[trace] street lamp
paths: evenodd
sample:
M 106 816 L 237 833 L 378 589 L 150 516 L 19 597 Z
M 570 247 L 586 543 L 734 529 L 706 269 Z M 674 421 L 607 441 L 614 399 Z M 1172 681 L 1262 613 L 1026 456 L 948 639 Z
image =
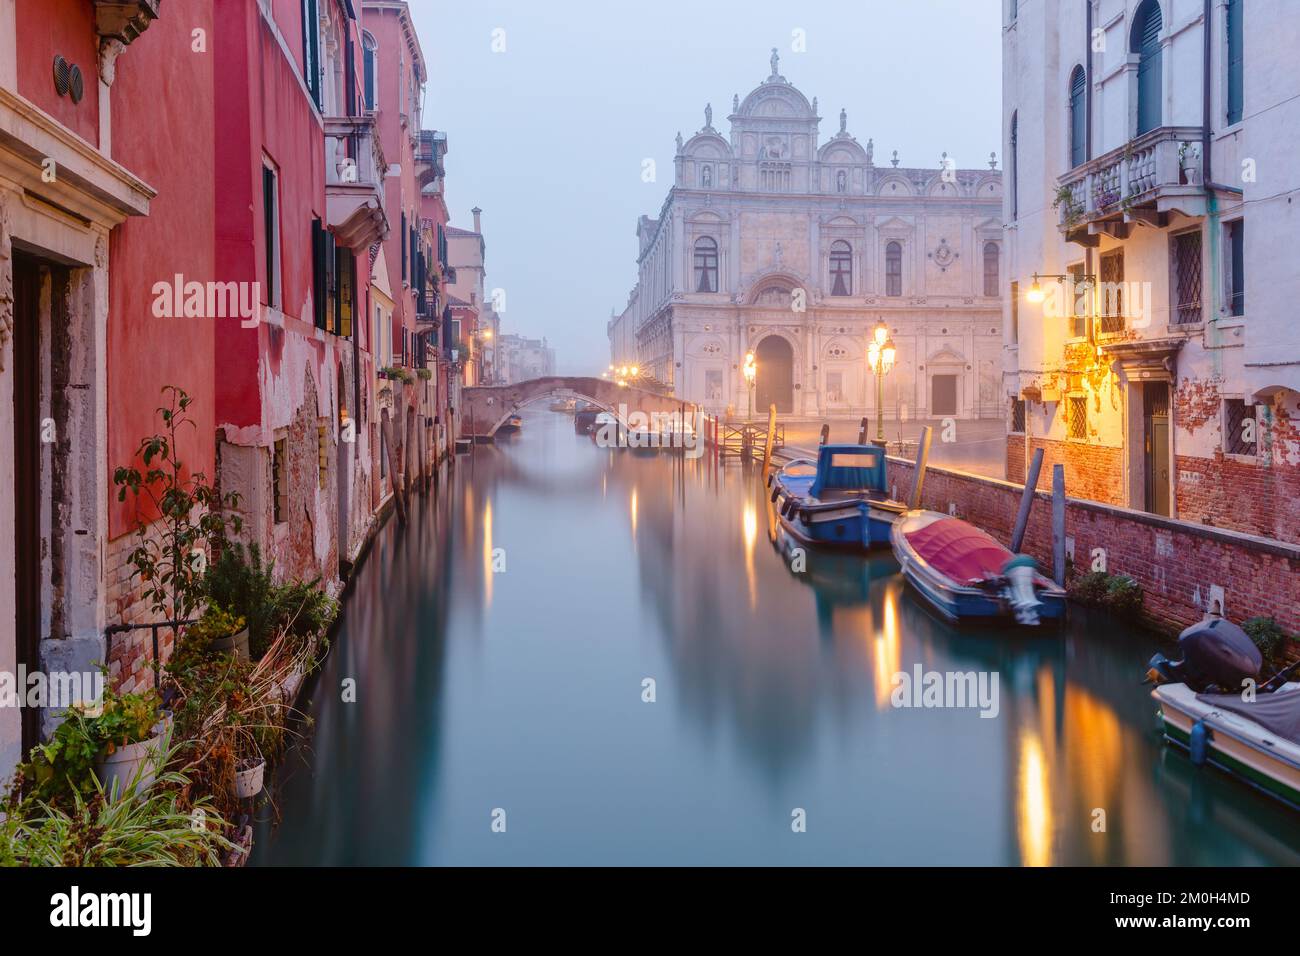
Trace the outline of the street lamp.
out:
M 753 419 L 753 401 L 757 370 L 754 353 L 750 351 L 746 355 L 742 371 L 749 391 L 749 411 L 748 418 Z
M 882 320 L 875 327 L 867 351 L 868 364 L 877 381 L 877 434 L 875 443 L 883 448 L 886 444 L 883 428 L 883 379 L 893 368 L 896 355 L 896 349 L 887 326 Z

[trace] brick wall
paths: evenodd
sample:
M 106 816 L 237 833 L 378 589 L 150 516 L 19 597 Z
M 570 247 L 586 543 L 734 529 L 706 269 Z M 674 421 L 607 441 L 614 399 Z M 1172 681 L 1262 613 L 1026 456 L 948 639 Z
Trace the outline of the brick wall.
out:
M 1273 617 L 1292 634 L 1300 633 L 1300 546 L 1230 530 L 1154 516 L 1111 505 L 1069 498 L 1066 510 L 1066 533 L 1080 567 L 1089 566 L 1093 548 L 1106 549 L 1107 571 L 1132 575 L 1143 587 L 1152 625 L 1174 633 L 1204 617 L 1211 585 L 1223 586 L 1226 615 L 1236 623 L 1259 614 Z M 946 513 L 951 510 L 994 535 L 1000 542 L 1009 543 L 1024 485 L 933 467 L 927 470 L 921 506 Z M 1050 575 L 1052 565 L 1051 494 L 1039 492 L 1033 507 L 1023 549 L 1037 558 Z M 910 492 L 915 469 L 913 463 L 891 457 L 888 462 L 889 482 L 904 497 Z M 1051 469 L 1045 466 L 1042 472 L 1050 488 Z
M 1039 438 L 1030 438 L 1030 457 L 1034 449 L 1043 448 L 1044 458 L 1038 484 L 1039 490 L 1050 490 L 1053 466 L 1059 463 L 1065 465 L 1066 495 L 1121 506 L 1126 498 L 1123 485 L 1123 448 L 1082 442 L 1058 441 Z M 1023 483 L 1027 462 L 1022 449 L 1018 480 Z
M 133 567 L 129 562 L 129 556 L 139 543 L 138 535 L 131 533 L 109 542 L 106 551 L 104 571 L 106 612 L 107 624 L 140 623 L 158 619 L 147 600 L 142 597 L 143 583 L 132 578 Z M 109 686 L 119 693 L 131 693 L 152 687 L 154 683 L 152 633 L 149 629 L 140 629 L 111 635 L 107 649 Z M 164 661 L 169 658 L 174 636 L 169 630 L 159 629 L 159 654 Z
M 1023 434 L 1008 434 L 1006 441 L 1006 468 L 1005 473 L 1007 480 L 1023 483 L 1026 477 L 1025 442 Z
M 1178 514 L 1184 519 L 1295 543 L 1300 542 L 1300 468 L 1279 464 L 1272 466 L 1224 454 L 1220 451 L 1211 458 L 1180 456 L 1176 458 L 1177 475 L 1176 488 Z

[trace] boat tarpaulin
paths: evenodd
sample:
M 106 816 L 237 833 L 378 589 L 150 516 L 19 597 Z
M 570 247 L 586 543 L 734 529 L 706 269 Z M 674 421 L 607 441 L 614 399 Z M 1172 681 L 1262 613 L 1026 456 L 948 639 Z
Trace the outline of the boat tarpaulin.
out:
M 906 535 L 909 545 L 933 568 L 951 579 L 962 584 L 976 583 L 987 578 L 998 576 L 1012 555 L 1010 551 L 985 532 L 957 518 L 942 518 Z
M 1300 744 L 1300 691 L 1293 689 L 1257 695 L 1253 701 L 1244 700 L 1239 694 L 1198 694 L 1197 699 L 1215 708 L 1228 711 L 1248 719 L 1292 742 Z

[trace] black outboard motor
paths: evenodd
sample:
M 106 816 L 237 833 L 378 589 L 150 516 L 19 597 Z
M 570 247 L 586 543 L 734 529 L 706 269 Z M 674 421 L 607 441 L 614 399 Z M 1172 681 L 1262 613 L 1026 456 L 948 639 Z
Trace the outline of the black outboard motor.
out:
M 1241 628 L 1222 617 L 1212 616 L 1184 630 L 1178 638 L 1183 657 L 1182 661 L 1172 662 L 1159 653 L 1150 660 L 1148 678 L 1160 682 L 1183 682 L 1199 694 L 1217 688 L 1225 692 L 1238 692 L 1246 679 L 1258 680 L 1263 662 L 1261 652 Z

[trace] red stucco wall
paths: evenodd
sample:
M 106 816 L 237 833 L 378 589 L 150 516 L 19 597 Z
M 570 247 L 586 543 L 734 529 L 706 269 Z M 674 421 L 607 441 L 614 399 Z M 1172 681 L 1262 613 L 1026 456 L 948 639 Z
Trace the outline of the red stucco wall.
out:
M 17 76 L 19 93 L 90 143 L 98 145 L 98 83 L 97 42 L 92 4 L 84 0 L 16 0 L 16 18 L 19 34 L 17 46 Z M 58 96 L 53 77 L 53 63 L 55 55 L 62 55 L 69 63 L 79 66 L 83 76 L 84 95 L 80 103 L 74 104 L 70 96 Z
M 213 278 L 213 54 L 192 51 L 191 30 L 212 30 L 211 5 L 205 0 L 171 0 L 148 30 L 120 55 L 111 94 L 114 158 L 158 191 L 148 217 L 132 218 L 112 232 L 110 242 L 110 299 L 108 329 L 108 469 L 130 462 L 141 438 L 160 428 L 154 411 L 162 402 L 161 386 L 171 383 L 185 389 L 195 401 L 191 415 L 197 426 L 181 436 L 180 457 L 191 470 L 214 476 L 214 419 L 212 319 L 156 318 L 153 313 L 153 283 L 181 274 L 188 280 L 207 281 Z M 132 529 L 134 514 L 132 500 L 119 504 L 113 495 L 110 502 L 110 535 L 114 538 Z M 160 90 L 165 88 L 169 109 L 158 109 Z

